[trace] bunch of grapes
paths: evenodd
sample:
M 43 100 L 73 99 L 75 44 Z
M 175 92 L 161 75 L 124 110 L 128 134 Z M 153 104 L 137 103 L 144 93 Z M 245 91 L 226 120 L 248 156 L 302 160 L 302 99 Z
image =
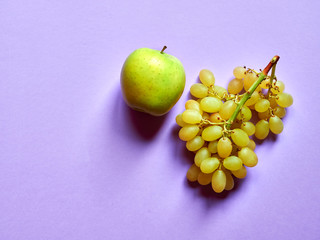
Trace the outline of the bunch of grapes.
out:
M 192 182 L 198 181 L 200 185 L 207 185 L 211 183 L 213 191 L 219 193 L 225 190 L 231 190 L 234 186 L 234 181 L 233 176 L 237 178 L 245 178 L 247 171 L 246 167 L 254 167 L 258 162 L 258 158 L 254 151 L 256 146 L 255 142 L 250 138 L 254 135 L 258 139 L 265 139 L 271 130 L 275 135 L 281 133 L 283 129 L 283 123 L 281 119 L 285 116 L 286 112 L 285 108 L 289 107 L 293 102 L 292 96 L 284 91 L 284 84 L 275 77 L 273 70 L 271 76 L 261 76 L 262 72 L 256 72 L 255 70 L 244 67 L 236 67 L 233 72 L 235 78 L 229 82 L 227 90 L 220 86 L 215 85 L 215 78 L 212 72 L 206 69 L 201 70 L 199 76 L 201 83 L 193 84 L 190 89 L 190 93 L 195 99 L 188 100 L 185 105 L 185 111 L 176 117 L 176 122 L 181 128 L 179 132 L 179 138 L 186 142 L 186 148 L 195 153 L 194 163 L 189 169 L 187 173 L 187 179 Z M 253 110 L 258 113 L 259 120 L 255 125 L 251 120 Z

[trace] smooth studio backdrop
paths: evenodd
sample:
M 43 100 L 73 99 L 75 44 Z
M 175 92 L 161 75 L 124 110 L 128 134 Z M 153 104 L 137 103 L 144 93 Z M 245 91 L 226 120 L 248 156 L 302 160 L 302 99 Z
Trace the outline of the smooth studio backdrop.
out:
M 158 239 L 320 239 L 319 146 L 319 66 L 320 38 L 319 1 L 291 1 L 287 0 L 251 1 L 174 1 L 68 0 L 60 1 L 38 0 L 1 0 L 0 8 L 0 240 L 45 240 Z M 276 53 L 281 57 L 277 67 L 277 77 L 286 84 L 286 91 L 293 95 L 294 103 L 284 120 L 285 128 L 281 135 L 269 138 L 255 148 L 260 161 L 255 168 L 249 169 L 247 178 L 237 183 L 234 190 L 219 195 L 211 192 L 209 187 L 200 187 L 187 182 L 185 174 L 192 162 L 192 156 L 178 138 L 175 116 L 184 110 L 184 102 L 190 98 L 189 89 L 197 80 L 199 71 L 205 67 L 215 74 L 217 84 L 226 87 L 234 67 L 244 65 L 256 69 L 263 68 Z M 161 50 L 164 45 L 168 46 L 166 52 L 179 58 L 184 65 L 187 78 L 185 91 L 177 104 L 165 117 L 154 118 L 129 110 L 122 98 L 119 79 L 122 63 L 134 49 L 145 47 Z

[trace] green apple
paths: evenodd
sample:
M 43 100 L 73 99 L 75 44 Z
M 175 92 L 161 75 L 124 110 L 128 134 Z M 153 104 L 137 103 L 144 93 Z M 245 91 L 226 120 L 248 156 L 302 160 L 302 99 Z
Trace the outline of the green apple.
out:
M 160 116 L 166 114 L 175 104 L 181 96 L 185 86 L 185 72 L 182 64 L 177 58 L 164 52 L 165 46 L 161 51 L 145 48 L 141 48 L 136 50 L 128 56 L 122 68 L 121 75 L 121 86 L 123 96 L 126 102 L 132 109 L 148 113 L 155 116 Z

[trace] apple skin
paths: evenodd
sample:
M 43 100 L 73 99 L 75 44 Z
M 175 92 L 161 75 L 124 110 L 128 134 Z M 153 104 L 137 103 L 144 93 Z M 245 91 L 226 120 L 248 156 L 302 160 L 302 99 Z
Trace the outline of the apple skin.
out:
M 145 112 L 155 116 L 160 116 L 165 114 L 172 108 L 182 95 L 185 85 L 185 72 L 182 64 L 176 57 L 160 51 L 147 48 L 140 48 L 131 53 L 126 60 L 122 68 L 121 75 L 121 87 L 123 96 L 128 106 L 135 110 Z

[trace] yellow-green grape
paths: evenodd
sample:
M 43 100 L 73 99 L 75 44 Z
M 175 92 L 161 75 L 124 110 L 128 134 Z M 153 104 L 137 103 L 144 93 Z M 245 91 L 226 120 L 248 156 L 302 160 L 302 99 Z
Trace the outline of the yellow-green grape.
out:
M 248 145 L 246 146 L 253 150 L 255 150 L 256 146 L 256 143 L 251 139 L 250 138 Z
M 268 89 L 269 87 L 270 79 L 266 79 L 262 81 L 259 86 L 264 89 Z
M 265 99 L 260 99 L 260 101 L 259 99 L 255 105 L 255 110 L 258 112 L 264 112 L 268 110 L 270 106 L 270 104 L 269 100 Z
M 249 89 L 258 78 L 258 77 L 255 73 L 251 72 L 247 72 L 245 76 L 243 81 L 244 85 L 245 92 L 246 91 L 250 90 Z M 255 90 L 258 91 L 261 89 L 258 85 L 258 88 Z
M 222 136 L 222 128 L 219 126 L 210 126 L 206 128 L 202 131 L 202 138 L 206 141 L 212 141 L 216 140 Z
M 211 113 L 216 112 L 218 112 L 221 108 L 223 104 L 221 100 L 215 97 L 206 97 L 202 99 L 200 103 L 200 107 L 203 111 Z
M 202 114 L 202 109 L 201 111 L 200 106 L 199 102 L 198 102 L 195 100 L 192 99 L 188 100 L 185 104 L 185 108 L 188 109 L 196 110 L 197 111 L 201 114 Z
M 236 94 L 240 93 L 243 88 L 243 80 L 241 79 L 236 78 L 232 80 L 231 80 L 228 85 L 228 92 L 232 94 Z
M 264 139 L 268 136 L 269 132 L 269 125 L 268 121 L 264 120 L 261 120 L 257 122 L 256 126 L 255 137 L 261 140 Z
M 236 171 L 232 171 L 232 174 L 236 177 L 240 179 L 245 178 L 247 173 L 247 171 L 245 167 L 246 166 L 241 165 L 243 166 L 238 170 Z
M 236 78 L 241 79 L 245 77 L 246 73 L 246 68 L 238 66 L 239 67 L 234 68 L 233 73 L 233 74 Z
M 266 120 L 270 118 L 271 116 L 269 109 L 263 112 L 258 112 L 258 115 L 259 119 Z
M 186 175 L 188 180 L 192 182 L 193 182 L 197 181 L 199 173 L 201 172 L 200 168 L 198 167 L 194 164 L 188 169 L 188 170 Z
M 201 172 L 200 172 L 198 176 L 198 180 L 197 178 L 199 184 L 202 185 L 207 185 L 211 183 L 212 177 L 213 174 L 211 173 L 212 174 L 208 174 Z
M 209 120 L 214 123 L 218 123 L 223 122 L 223 120 L 219 113 L 214 113 L 210 115 Z
M 241 168 L 242 164 L 242 159 L 238 158 L 240 157 L 234 156 L 230 156 L 226 158 L 223 161 L 223 166 L 227 169 L 233 171 L 239 170 Z
M 273 110 L 273 114 L 279 117 L 279 118 L 283 118 L 286 114 L 286 112 L 285 108 L 283 108 L 279 106 L 277 108 L 276 106 Z
M 187 123 L 190 124 L 196 124 L 201 122 L 202 116 L 198 111 L 192 109 L 189 109 L 185 110 L 182 114 L 182 120 Z
M 184 122 L 182 118 L 182 114 L 178 114 L 175 119 L 177 124 L 181 127 L 183 127 L 187 125 L 188 125 L 188 124 Z
M 279 105 L 280 106 L 284 108 L 286 108 L 292 105 L 293 103 L 293 99 L 291 95 L 287 93 L 281 93 L 277 95 L 276 101 Z
M 251 112 L 250 108 L 244 105 L 244 107 L 243 105 L 237 117 L 238 121 L 239 120 L 243 119 L 242 120 L 247 122 L 248 121 L 250 120 L 252 116 L 252 112 Z
M 248 145 L 249 141 L 249 138 L 246 132 L 241 129 L 233 129 L 231 133 L 231 137 L 233 141 L 236 145 L 240 147 L 244 147 Z
M 218 150 L 217 149 L 218 141 L 211 141 L 210 143 L 209 141 L 208 148 L 209 152 L 213 153 L 217 153 Z
M 204 141 L 201 136 L 196 136 L 195 138 L 191 139 L 191 140 L 186 142 L 186 148 L 190 151 L 196 151 L 200 149 L 204 144 Z
M 239 158 L 240 158 L 245 166 L 252 167 L 256 166 L 258 162 L 258 158 L 256 154 L 255 154 L 253 150 L 247 147 L 243 147 L 238 153 Z
M 203 111 L 202 118 L 202 119 L 207 120 L 211 117 L 210 116 L 208 113 L 204 112 Z
M 196 154 L 195 153 L 194 161 L 197 166 L 200 167 L 202 161 L 210 157 L 211 157 L 211 153 L 209 151 L 207 147 L 203 147 L 199 150 L 198 150 Z
M 282 93 L 284 91 L 285 87 L 284 83 L 280 81 L 273 81 L 271 91 L 272 93 L 277 94 Z
M 255 132 L 255 125 L 251 122 L 243 122 L 241 125 L 241 129 L 245 131 L 249 137 L 250 136 L 253 135 Z
M 277 116 L 272 116 L 271 118 L 270 116 L 269 123 L 269 127 L 272 133 L 273 132 L 275 134 L 280 134 L 283 130 L 284 126 L 282 120 Z
M 222 192 L 225 188 L 226 184 L 226 176 L 223 170 L 217 170 L 213 173 L 212 178 L 212 182 L 211 180 L 213 190 L 218 193 Z
M 255 91 L 256 92 L 253 92 L 250 98 L 246 101 L 245 105 L 248 106 L 254 105 L 260 98 L 260 97 L 259 93 Z
M 202 69 L 199 74 L 199 78 L 202 83 L 206 86 L 208 87 L 213 86 L 215 82 L 215 78 L 213 74 L 210 70 L 204 69 Z
M 182 127 L 179 132 L 179 138 L 184 141 L 188 141 L 192 139 L 198 134 L 199 130 L 200 130 L 198 126 L 194 125 L 189 125 Z
M 227 90 L 224 88 L 220 86 L 215 85 L 213 88 L 214 93 L 213 96 L 217 96 L 216 95 L 220 98 L 224 98 L 227 94 Z
M 219 167 L 220 163 L 220 161 L 215 157 L 210 157 L 212 158 L 208 158 L 202 161 L 200 165 L 200 168 L 202 172 L 207 174 L 212 173 Z
M 229 100 L 225 102 L 222 106 L 219 112 L 221 117 L 226 120 L 227 120 L 231 117 L 237 106 L 237 105 L 233 100 Z
M 217 146 L 218 155 L 222 158 L 226 158 L 231 154 L 232 150 L 232 143 L 230 139 L 226 137 L 223 137 L 219 139 Z
M 228 191 L 233 189 L 234 185 L 234 180 L 230 172 L 231 171 L 225 170 L 224 173 L 225 171 L 226 179 L 226 183 L 225 190 L 229 190 Z
M 200 83 L 196 83 L 194 84 L 190 87 L 190 91 L 191 95 L 197 98 L 203 98 L 207 96 L 208 94 L 208 87 L 207 87 L 204 85 Z

